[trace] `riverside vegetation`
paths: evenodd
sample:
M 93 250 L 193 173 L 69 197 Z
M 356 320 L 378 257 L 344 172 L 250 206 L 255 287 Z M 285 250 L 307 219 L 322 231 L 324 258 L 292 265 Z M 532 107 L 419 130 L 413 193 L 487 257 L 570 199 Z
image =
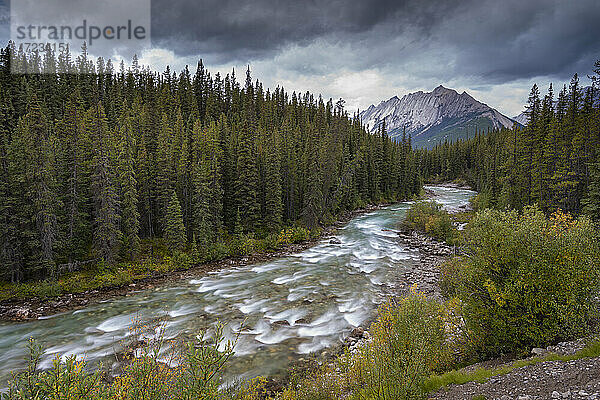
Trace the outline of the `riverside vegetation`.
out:
M 453 228 L 453 222 L 448 212 L 442 209 L 440 205 L 433 201 L 419 201 L 412 205 L 408 211 L 404 223 L 405 227 L 413 230 L 417 230 L 428 234 L 438 240 L 452 244 L 455 238 L 456 231 Z

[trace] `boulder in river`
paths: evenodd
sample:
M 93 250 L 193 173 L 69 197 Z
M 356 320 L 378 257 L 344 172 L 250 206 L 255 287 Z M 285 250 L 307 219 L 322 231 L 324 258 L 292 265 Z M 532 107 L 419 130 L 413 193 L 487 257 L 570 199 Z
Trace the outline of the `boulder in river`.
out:
M 360 338 L 363 336 L 364 332 L 364 328 L 363 328 L 359 326 L 353 329 L 350 335 L 351 337 Z

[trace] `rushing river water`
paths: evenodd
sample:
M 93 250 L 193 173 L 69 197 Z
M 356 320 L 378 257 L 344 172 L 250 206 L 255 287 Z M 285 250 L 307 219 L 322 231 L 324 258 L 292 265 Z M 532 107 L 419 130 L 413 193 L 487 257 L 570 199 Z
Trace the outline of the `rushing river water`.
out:
M 395 284 L 401 278 L 404 268 L 419 260 L 418 252 L 401 246 L 396 239 L 396 230 L 411 202 L 402 202 L 355 218 L 337 232 L 336 237 L 341 244 L 330 244 L 330 237 L 303 252 L 264 263 L 219 271 L 171 286 L 159 287 L 91 305 L 86 308 L 22 323 L 0 323 L 0 383 L 5 384 L 11 370 L 23 368 L 28 338 L 34 337 L 46 348 L 41 367 L 48 367 L 56 356 L 79 355 L 90 361 L 102 360 L 109 366 L 114 360 L 114 354 L 131 333 L 132 319 L 146 323 L 163 318 L 167 337 L 193 338 L 201 329 L 210 329 L 219 320 L 225 323 L 225 335 L 231 338 L 243 322 L 248 329 L 242 331 L 235 349 L 236 355 L 231 363 L 229 373 L 244 378 L 277 373 L 300 355 L 316 351 L 340 342 L 353 328 L 373 317 L 378 304 L 394 291 Z M 474 191 L 441 187 L 427 187 L 436 194 L 435 200 L 452 210 L 466 204 Z

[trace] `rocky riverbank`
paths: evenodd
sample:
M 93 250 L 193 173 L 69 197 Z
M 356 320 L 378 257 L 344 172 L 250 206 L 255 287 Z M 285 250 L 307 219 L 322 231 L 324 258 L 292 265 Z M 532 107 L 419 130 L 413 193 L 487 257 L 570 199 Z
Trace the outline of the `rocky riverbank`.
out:
M 409 248 L 419 252 L 419 262 L 404 272 L 404 280 L 401 285 L 398 295 L 401 296 L 405 294 L 415 285 L 420 293 L 422 293 L 428 297 L 437 300 L 442 300 L 442 296 L 439 285 L 440 274 L 440 270 L 439 266 L 451 256 L 455 254 L 455 248 L 444 243 L 437 241 L 426 235 L 416 231 L 401 231 L 399 234 L 399 241 Z
M 397 281 L 388 286 L 388 296 L 398 298 L 407 294 L 415 284 L 420 292 L 431 298 L 442 300 L 442 296 L 438 284 L 440 277 L 439 265 L 447 260 L 456 252 L 454 248 L 444 243 L 437 241 L 426 235 L 416 231 L 400 230 L 397 239 L 405 248 L 418 252 L 419 258 L 413 265 L 402 273 Z M 340 345 L 330 347 L 322 351 L 300 358 L 292 363 L 290 367 L 279 375 L 270 377 L 266 386 L 267 395 L 273 395 L 289 384 L 292 376 L 309 376 L 320 368 L 323 364 L 332 363 L 347 350 L 354 353 L 371 338 L 368 328 L 373 321 L 372 319 L 353 329 Z
M 444 300 L 439 286 L 440 270 L 439 266 L 455 253 L 455 249 L 447 244 L 437 241 L 426 235 L 416 231 L 402 230 L 398 232 L 398 241 L 408 249 L 419 252 L 419 261 L 412 266 L 406 269 L 399 281 L 394 284 L 395 289 L 391 296 L 397 298 L 405 296 L 414 286 L 421 293 L 430 298 L 440 301 Z M 372 321 L 368 321 L 364 326 L 360 326 L 354 329 L 349 336 L 345 339 L 343 348 L 349 348 L 351 352 L 357 351 L 358 347 L 362 346 L 364 342 L 370 339 L 368 328 Z

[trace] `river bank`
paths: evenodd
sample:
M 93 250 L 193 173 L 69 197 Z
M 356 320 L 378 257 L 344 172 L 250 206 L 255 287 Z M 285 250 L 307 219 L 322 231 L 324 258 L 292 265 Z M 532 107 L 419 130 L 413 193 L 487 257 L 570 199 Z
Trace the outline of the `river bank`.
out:
M 399 298 L 406 295 L 415 288 L 421 293 L 428 297 L 439 301 L 443 300 L 439 285 L 440 273 L 440 265 L 448 260 L 454 253 L 455 249 L 445 243 L 436 240 L 425 234 L 413 230 L 401 229 L 396 231 L 397 235 L 396 241 L 407 249 L 418 252 L 419 256 L 418 262 L 403 271 L 397 280 L 388 284 L 387 297 L 392 298 Z M 332 363 L 347 351 L 354 352 L 367 341 L 371 338 L 369 327 L 376 317 L 374 316 L 353 329 L 345 338 L 343 342 L 329 347 L 321 351 L 298 359 L 291 363 L 290 367 L 278 374 L 269 377 L 265 386 L 266 398 L 276 395 L 291 383 L 292 379 L 301 376 L 309 376 L 315 373 L 324 365 Z M 432 193 L 428 193 L 427 198 L 431 197 Z
M 0 301 L 0 322 L 6 322 L 10 321 L 19 322 L 32 320 L 79 309 L 96 303 L 114 298 L 126 296 L 163 285 L 170 284 L 182 280 L 202 277 L 209 273 L 226 268 L 233 268 L 265 262 L 303 251 L 314 246 L 322 240 L 334 234 L 337 229 L 356 217 L 379 209 L 389 205 L 389 202 L 376 205 L 370 205 L 356 210 L 344 212 L 333 224 L 323 227 L 319 235 L 304 242 L 288 244 L 276 251 L 257 253 L 245 256 L 230 257 L 215 261 L 196 265 L 191 268 L 171 271 L 163 273 L 153 272 L 150 276 L 133 280 L 124 285 L 102 288 L 76 293 L 66 293 L 53 298 L 41 299 L 37 298 L 27 299 L 15 299 Z
M 432 400 L 467 400 L 471 399 L 492 400 L 588 399 L 593 400 L 600 399 L 600 335 L 593 334 L 586 337 L 562 342 L 542 348 L 532 348 L 529 356 L 506 355 L 470 364 L 457 371 L 451 371 L 436 377 L 432 377 L 432 381 L 445 382 L 440 389 L 434 390 L 427 394 L 426 398 Z M 406 272 L 407 280 L 404 295 L 413 283 L 420 293 L 433 300 L 444 301 L 440 288 L 440 265 L 449 260 L 450 256 L 456 253 L 456 249 L 446 245 L 416 231 L 399 232 L 400 241 L 411 246 L 417 246 L 423 257 L 419 265 L 415 268 Z M 367 329 L 360 328 L 360 334 L 346 339 L 352 353 L 372 337 Z M 460 226 L 464 223 L 464 216 L 460 216 L 454 223 Z

